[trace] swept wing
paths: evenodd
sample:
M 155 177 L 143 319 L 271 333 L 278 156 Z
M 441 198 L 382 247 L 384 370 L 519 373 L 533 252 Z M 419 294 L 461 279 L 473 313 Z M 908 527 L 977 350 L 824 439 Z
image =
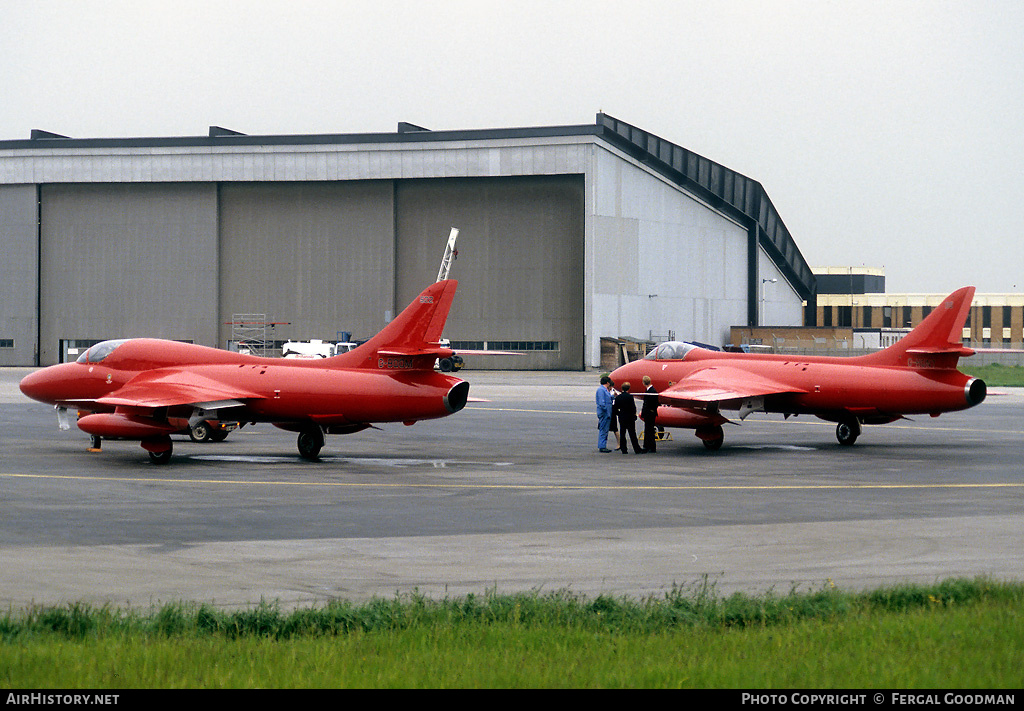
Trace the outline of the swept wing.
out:
M 787 393 L 803 393 L 808 391 L 743 369 L 727 365 L 712 365 L 694 372 L 679 381 L 660 393 L 659 402 L 680 407 L 703 407 L 712 403 L 721 403 Z
M 161 370 L 145 372 L 132 379 L 121 388 L 106 396 L 99 398 L 95 401 L 106 406 L 155 408 L 188 405 L 202 406 L 206 409 L 217 409 L 241 404 L 245 400 L 260 399 L 264 396 L 229 385 L 199 374 L 178 369 Z

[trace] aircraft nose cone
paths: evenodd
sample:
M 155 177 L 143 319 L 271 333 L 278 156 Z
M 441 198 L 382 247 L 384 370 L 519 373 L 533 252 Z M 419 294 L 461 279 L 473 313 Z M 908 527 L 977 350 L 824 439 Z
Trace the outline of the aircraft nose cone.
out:
M 45 389 L 46 378 L 43 370 L 31 373 L 20 381 L 19 387 L 23 394 L 32 399 L 39 400 L 43 400 L 42 394 Z
M 610 375 L 616 389 L 621 389 L 622 383 L 630 380 L 635 369 L 630 367 L 630 363 L 615 369 Z
M 58 371 L 62 366 L 52 366 L 34 372 L 22 379 L 19 386 L 23 394 L 32 399 L 39 401 L 53 404 L 60 396 L 61 384 L 63 380 Z

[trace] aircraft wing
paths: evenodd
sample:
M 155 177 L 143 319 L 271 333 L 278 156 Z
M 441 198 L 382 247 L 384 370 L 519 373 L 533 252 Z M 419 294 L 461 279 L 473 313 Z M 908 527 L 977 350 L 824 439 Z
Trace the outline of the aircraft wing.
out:
M 98 399 L 98 403 L 106 405 L 151 408 L 185 405 L 202 405 L 210 410 L 242 404 L 243 400 L 261 399 L 265 397 L 189 371 L 175 370 L 151 371 L 143 373 L 108 395 Z
M 789 385 L 747 370 L 731 366 L 715 365 L 694 372 L 658 394 L 661 403 L 683 407 L 692 406 L 703 406 L 711 403 L 742 400 L 770 395 L 790 393 L 803 393 L 807 390 Z

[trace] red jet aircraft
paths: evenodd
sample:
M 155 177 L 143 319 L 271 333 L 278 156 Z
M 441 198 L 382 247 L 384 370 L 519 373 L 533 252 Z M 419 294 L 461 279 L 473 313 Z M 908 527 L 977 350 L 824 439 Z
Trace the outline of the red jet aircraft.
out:
M 433 370 L 436 359 L 452 356 L 452 349 L 438 345 L 457 288 L 456 280 L 444 280 L 427 287 L 404 311 L 373 338 L 349 352 L 325 359 L 301 360 L 263 358 L 195 345 L 156 339 L 109 340 L 94 345 L 74 362 L 54 365 L 32 373 L 19 383 L 26 396 L 55 406 L 63 416 L 68 408 L 79 409 L 78 428 L 95 437 L 138 440 L 156 464 L 169 462 L 172 450 L 170 434 L 179 430 L 181 418 L 194 422 L 212 418 L 243 422 L 270 422 L 283 429 L 298 432 L 298 450 L 303 459 L 316 459 L 324 443 L 324 434 L 352 434 L 376 423 L 400 422 L 410 425 L 419 420 L 445 417 L 462 409 L 467 404 L 469 383 Z
M 958 357 L 973 355 L 974 351 L 962 345 L 962 331 L 976 289 L 966 286 L 950 295 L 904 338 L 880 352 L 856 357 L 807 356 L 718 352 L 679 342 L 662 343 L 644 358 L 616 369 L 610 376 L 618 386 L 630 381 L 637 397 L 644 397 L 639 386 L 644 375 L 650 376 L 659 401 L 655 423 L 660 426 L 692 428 L 710 451 L 721 447 L 724 437 L 722 425 L 729 422 L 720 411 L 737 409 L 741 420 L 752 412 L 771 412 L 785 415 L 812 414 L 824 420 L 837 422 L 836 435 L 840 445 L 853 445 L 865 424 L 886 424 L 911 414 L 928 414 L 935 417 L 944 412 L 965 409 L 981 403 L 986 397 L 986 383 L 957 371 Z

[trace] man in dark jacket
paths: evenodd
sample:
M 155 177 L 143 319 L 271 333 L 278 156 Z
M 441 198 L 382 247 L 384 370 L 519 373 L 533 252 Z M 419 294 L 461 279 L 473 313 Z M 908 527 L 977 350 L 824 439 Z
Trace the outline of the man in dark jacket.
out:
M 628 454 L 627 439 L 627 432 L 635 453 L 639 454 L 644 453 L 639 444 L 635 428 L 635 422 L 637 418 L 637 412 L 634 398 L 630 392 L 630 382 L 622 383 L 621 392 L 615 399 L 613 406 L 613 417 L 618 418 L 619 428 L 620 451 L 624 454 Z
M 646 395 L 643 399 L 643 403 L 641 411 L 641 417 L 644 423 L 644 448 L 647 453 L 655 453 L 657 440 L 656 425 L 656 420 L 658 405 L 657 390 L 652 386 L 650 376 L 643 376 L 643 383 L 646 387 Z

